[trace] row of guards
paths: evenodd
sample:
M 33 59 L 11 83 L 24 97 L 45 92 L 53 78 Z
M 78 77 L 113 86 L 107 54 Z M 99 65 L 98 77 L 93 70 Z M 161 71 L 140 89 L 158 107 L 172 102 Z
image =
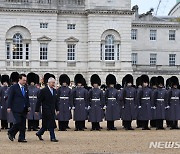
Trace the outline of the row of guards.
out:
M 167 127 L 174 129 L 178 129 L 178 120 L 180 120 L 180 96 L 179 81 L 177 77 L 173 76 L 166 80 L 166 84 L 164 84 L 164 78 L 161 76 L 151 78 L 150 81 L 148 75 L 142 75 L 136 79 L 136 86 L 134 86 L 133 81 L 134 80 L 132 75 L 128 74 L 122 79 L 122 86 L 116 82 L 116 78 L 113 74 L 109 74 L 106 78 L 106 85 L 101 85 L 101 79 L 97 74 L 93 74 L 90 79 L 91 83 L 91 87 L 87 87 L 86 81 L 82 74 L 76 74 L 74 78 L 75 86 L 70 88 L 70 78 L 65 73 L 59 76 L 59 82 L 61 86 L 57 90 L 57 95 L 60 113 L 56 117 L 58 121 L 60 131 L 66 131 L 69 127 L 69 120 L 73 118 L 75 122 L 75 131 L 82 131 L 86 129 L 85 122 L 87 120 L 92 123 L 92 130 L 101 130 L 100 122 L 107 120 L 107 130 L 118 130 L 114 125 L 114 121 L 121 119 L 124 129 L 129 130 L 134 130 L 131 124 L 134 119 L 137 123 L 137 128 L 141 128 L 144 130 L 150 130 L 149 125 L 149 121 L 151 127 L 154 127 L 158 130 L 164 129 L 164 120 L 166 120 Z M 40 111 L 39 115 L 35 114 L 36 110 L 39 110 L 36 105 L 38 97 L 42 87 L 39 81 L 39 76 L 32 72 L 27 75 L 27 82 L 31 111 L 27 114 L 28 124 L 28 131 L 39 129 L 39 121 L 42 115 Z M 0 111 L 1 129 L 7 129 L 13 126 L 12 125 L 14 120 L 12 113 L 7 113 L 7 103 L 9 90 L 11 85 L 18 83 L 19 73 L 14 71 L 10 76 L 6 75 L 1 75 L 1 81 L 2 85 L 0 88 Z M 53 74 L 47 73 L 44 76 L 44 85 L 46 85 L 50 77 L 56 78 Z

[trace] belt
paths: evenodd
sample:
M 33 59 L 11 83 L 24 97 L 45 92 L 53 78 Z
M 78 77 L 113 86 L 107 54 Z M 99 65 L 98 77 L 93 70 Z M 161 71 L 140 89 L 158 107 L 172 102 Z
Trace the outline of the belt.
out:
M 90 99 L 93 101 L 100 101 L 100 99 Z
M 143 97 L 145 98 L 140 98 L 143 100 L 150 100 L 150 97 Z
M 158 101 L 164 101 L 164 99 L 155 99 Z
M 75 98 L 75 100 L 84 100 L 84 98 Z
M 108 100 L 116 100 L 116 98 L 108 98 Z
M 37 96 L 29 96 L 30 99 L 37 99 Z
M 178 97 L 171 97 L 171 100 L 178 100 L 180 98 Z
M 60 99 L 65 99 L 63 100 L 68 99 L 69 99 L 69 97 L 60 97 Z
M 135 99 L 133 98 L 124 98 L 127 100 L 131 100 L 131 101 Z

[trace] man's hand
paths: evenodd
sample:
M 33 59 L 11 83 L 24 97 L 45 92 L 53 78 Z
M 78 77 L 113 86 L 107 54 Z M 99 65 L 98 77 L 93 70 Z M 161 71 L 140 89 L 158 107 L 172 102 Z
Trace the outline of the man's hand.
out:
M 8 107 L 7 112 L 10 113 L 11 111 L 10 107 L 9 109 Z
M 56 115 L 60 114 L 59 113 L 59 111 L 56 111 Z

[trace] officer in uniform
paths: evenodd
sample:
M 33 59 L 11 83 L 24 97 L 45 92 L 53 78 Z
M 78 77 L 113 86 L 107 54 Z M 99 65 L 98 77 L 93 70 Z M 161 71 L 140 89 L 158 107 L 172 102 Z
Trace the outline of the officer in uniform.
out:
M 167 105 L 167 92 L 165 88 L 164 87 L 164 78 L 161 76 L 159 76 L 157 77 L 158 89 L 155 90 L 152 96 L 152 101 L 155 107 L 156 124 L 156 130 L 164 130 L 163 124 L 163 120 L 165 120 L 165 108 Z
M 37 116 L 37 114 L 35 114 L 35 110 L 37 101 L 37 97 L 40 91 L 40 89 L 39 89 L 34 85 L 38 83 L 36 74 L 32 72 L 28 74 L 27 77 L 28 86 L 29 94 L 29 101 L 31 109 L 30 113 L 29 111 L 27 115 L 28 123 L 28 131 L 34 130 L 32 131 L 37 131 L 37 122 L 38 124 L 41 116 L 39 112 Z
M 151 128 L 156 128 L 156 112 L 154 111 L 156 111 L 154 107 L 154 104 L 151 105 L 153 106 L 151 110 L 152 112 L 152 120 L 150 120 L 150 124 Z M 157 88 L 157 76 L 156 78 L 155 76 L 151 78 L 150 83 L 150 87 L 152 91 L 152 96 L 153 96 L 155 91 Z
M 76 74 L 75 79 L 74 77 L 74 81 L 76 85 L 76 86 L 72 91 L 71 98 L 72 108 L 74 111 L 74 115 L 73 115 L 74 117 L 73 118 L 75 122 L 75 131 L 84 131 L 84 122 L 87 118 L 87 115 L 88 103 L 89 105 L 88 100 L 88 94 L 87 90 L 83 87 L 83 76 L 80 74 Z
M 90 82 L 91 80 L 91 84 L 93 88 L 89 91 L 89 120 L 92 124 L 92 129 L 91 129 L 92 131 L 96 130 L 100 130 L 100 126 L 99 122 L 102 122 L 103 116 L 102 118 L 102 114 L 103 110 L 102 112 L 104 105 L 104 97 L 102 89 L 101 91 L 99 87 L 101 85 L 101 81 L 100 77 L 96 74 L 93 74 L 91 77 Z
M 71 90 L 69 87 L 70 83 L 70 78 L 65 74 L 61 74 L 59 78 L 59 82 L 61 86 L 62 87 L 58 88 L 57 92 L 59 100 L 59 114 L 57 116 L 59 127 L 59 131 L 66 131 L 68 124 L 69 120 L 72 118 L 71 111 L 71 104 L 70 100 Z
M 8 89 L 9 83 L 9 76 L 7 75 L 2 75 L 2 79 L 1 80 L 2 86 L 0 91 L 0 95 L 1 111 L 1 129 L 8 129 L 7 116 L 7 100 L 8 94 L 7 94 L 9 87 Z
M 136 87 L 137 91 L 136 89 L 137 93 L 139 93 L 139 92 L 142 88 L 142 84 L 141 77 L 138 77 L 136 80 Z M 135 121 L 137 122 L 137 128 L 142 128 L 142 125 L 140 120 Z M 135 110 L 138 111 L 138 109 Z M 137 114 L 138 114 L 138 113 L 137 112 Z
M 120 119 L 120 107 L 119 109 L 120 103 L 120 99 L 118 94 L 118 90 L 116 89 L 115 88 L 116 82 L 116 78 L 113 74 L 109 74 L 106 78 L 106 84 L 108 88 L 107 89 L 105 93 L 105 107 L 106 109 L 105 118 L 107 122 L 107 130 L 117 130 L 117 129 L 114 125 L 114 121 Z
M 171 88 L 168 92 L 168 106 L 165 108 L 169 110 L 168 116 L 168 120 L 172 121 L 171 124 L 171 129 L 179 129 L 178 126 L 178 120 L 180 120 L 180 90 L 178 89 L 179 83 L 179 81 L 177 77 L 176 76 L 172 76 L 170 80 L 171 84 Z
M 152 118 L 152 114 L 151 109 L 152 105 L 151 100 L 152 91 L 149 87 L 149 77 L 147 75 L 143 75 L 141 76 L 142 82 L 142 88 L 137 95 L 137 103 L 139 104 L 138 107 L 139 108 L 138 115 L 137 119 L 142 121 L 142 130 L 150 130 L 150 128 L 148 126 L 149 120 L 153 119 Z
M 122 117 L 123 123 L 125 130 L 134 130 L 131 125 L 132 120 L 135 120 L 136 118 L 136 105 L 137 107 L 136 98 L 136 90 L 133 86 L 133 79 L 132 75 L 128 74 L 125 77 L 125 82 L 124 89 L 122 91 L 122 95 L 121 100 L 122 98 Z

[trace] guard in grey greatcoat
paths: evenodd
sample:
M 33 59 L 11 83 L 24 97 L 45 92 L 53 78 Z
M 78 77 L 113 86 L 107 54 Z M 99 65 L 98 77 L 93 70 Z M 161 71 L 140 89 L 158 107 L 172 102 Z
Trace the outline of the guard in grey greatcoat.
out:
M 117 130 L 117 129 L 114 125 L 114 121 L 120 119 L 120 110 L 119 106 L 120 104 L 120 100 L 117 89 L 114 88 L 116 84 L 116 78 L 113 74 L 109 74 L 106 78 L 106 83 L 108 88 L 107 89 L 105 93 L 105 107 L 106 109 L 105 118 L 107 121 L 107 130 Z
M 69 88 L 70 82 L 70 78 L 65 74 L 61 74 L 59 78 L 59 82 L 61 86 L 62 87 L 58 88 L 57 92 L 59 100 L 59 114 L 57 116 L 59 127 L 59 131 L 66 131 L 68 124 L 69 120 L 72 118 L 71 111 L 71 101 L 70 103 L 71 89 Z
M 104 104 L 104 97 L 103 92 L 99 87 L 101 84 L 101 80 L 97 74 L 93 74 L 91 77 L 90 82 L 91 80 L 91 84 L 93 88 L 89 91 L 89 107 L 88 105 L 89 111 L 89 120 L 92 124 L 92 130 L 91 128 L 92 132 L 94 130 L 100 130 L 100 127 L 99 122 L 101 122 L 103 118 L 102 115 Z
M 148 126 L 149 120 L 153 119 L 152 118 L 152 113 L 151 109 L 152 105 L 151 100 L 152 91 L 149 87 L 149 77 L 147 75 L 143 75 L 141 76 L 142 82 L 142 88 L 138 94 L 137 95 L 137 103 L 139 104 L 138 107 L 139 109 L 137 119 L 142 121 L 142 130 L 150 130 L 150 128 Z
M 7 75 L 2 75 L 2 79 L 1 80 L 2 86 L 0 92 L 0 96 L 1 112 L 1 129 L 8 129 L 7 116 L 7 104 L 8 106 L 7 101 L 8 94 L 7 94 L 9 87 L 8 89 L 9 83 L 9 76 Z
M 80 74 L 76 74 L 75 79 L 74 77 L 74 81 L 76 85 L 76 86 L 72 91 L 71 98 L 72 108 L 74 111 L 73 120 L 74 118 L 75 124 L 75 131 L 83 131 L 84 129 L 84 122 L 87 118 L 87 115 L 88 103 L 89 105 L 88 100 L 88 93 L 86 89 L 84 88 L 82 84 L 83 84 L 83 76 Z
M 139 93 L 139 92 L 142 88 L 142 84 L 141 77 L 138 77 L 136 80 L 136 92 Z M 137 126 L 137 128 L 142 128 L 142 125 L 140 120 L 136 120 Z M 136 113 L 138 110 L 136 107 L 136 109 Z M 139 113 L 137 113 L 137 114 L 138 114 Z M 136 115 L 136 117 L 137 117 L 137 116 Z
M 124 128 L 127 130 L 134 130 L 131 125 L 132 120 L 135 120 L 136 118 L 136 105 L 137 107 L 136 98 L 136 90 L 133 86 L 133 79 L 132 75 L 128 74 L 125 77 L 125 86 L 123 90 L 122 91 L 122 98 L 121 96 L 122 104 L 122 117 Z
M 168 120 L 169 109 L 166 109 L 166 123 L 167 127 L 171 127 L 172 123 L 172 121 Z M 166 85 L 167 95 L 171 89 L 171 81 L 169 77 L 166 81 Z
M 179 83 L 179 81 L 177 77 L 176 76 L 172 76 L 170 80 L 171 84 L 171 88 L 168 92 L 168 106 L 166 107 L 169 111 L 168 112 L 168 120 L 172 121 L 171 125 L 171 129 L 179 129 L 178 126 L 178 120 L 180 120 L 180 90 L 178 89 Z
M 165 88 L 164 87 L 164 78 L 162 76 L 158 76 L 157 79 L 158 89 L 155 90 L 152 95 L 152 101 L 154 105 L 155 109 L 156 125 L 156 130 L 164 130 L 163 124 L 163 120 L 165 120 L 165 109 L 167 105 L 167 92 Z
M 18 83 L 19 79 L 19 73 L 17 72 L 12 72 L 10 76 L 10 82 L 11 86 Z M 8 112 L 7 113 L 7 122 L 10 123 L 10 129 L 12 127 L 15 120 L 14 119 L 14 115 L 13 117 L 12 111 Z M 8 95 L 9 97 L 10 89 L 9 87 L 7 94 L 8 92 Z M 8 97 L 7 98 L 8 100 Z
M 31 109 L 29 113 L 28 111 L 27 117 L 28 121 L 28 131 L 34 130 L 32 131 L 37 131 L 37 123 L 39 123 L 40 118 L 41 120 L 41 115 L 39 111 L 38 115 L 34 113 L 36 112 L 35 111 L 37 100 L 37 96 L 39 95 L 40 89 L 39 89 L 34 85 L 38 83 L 37 78 L 35 73 L 32 72 L 27 75 L 27 79 L 29 94 L 29 101 Z
M 153 102 L 152 100 L 152 106 L 154 107 L 151 108 L 152 114 L 152 120 L 150 120 L 150 124 L 151 128 L 156 128 L 156 114 Z M 153 96 L 155 91 L 157 88 L 157 76 L 156 78 L 155 76 L 151 78 L 150 83 L 150 87 L 152 91 L 152 96 Z

